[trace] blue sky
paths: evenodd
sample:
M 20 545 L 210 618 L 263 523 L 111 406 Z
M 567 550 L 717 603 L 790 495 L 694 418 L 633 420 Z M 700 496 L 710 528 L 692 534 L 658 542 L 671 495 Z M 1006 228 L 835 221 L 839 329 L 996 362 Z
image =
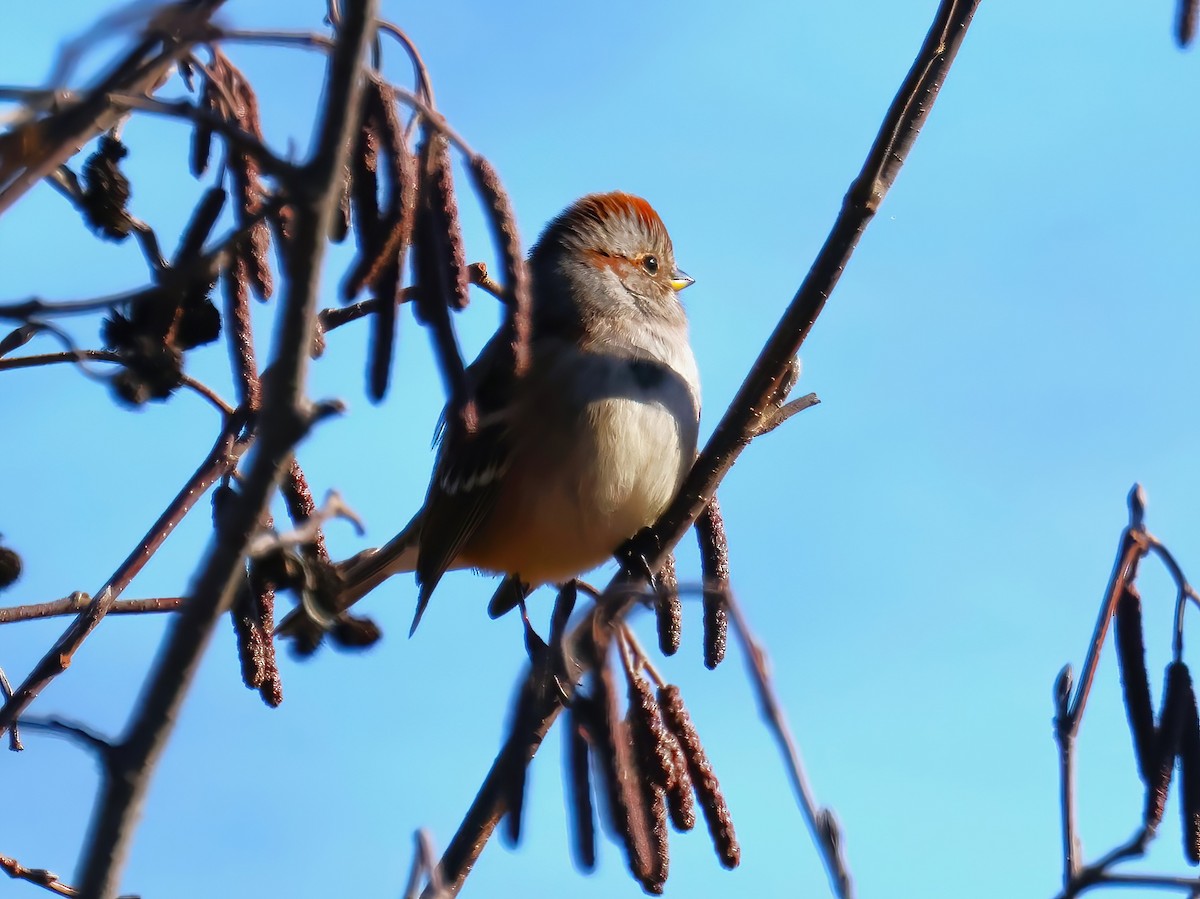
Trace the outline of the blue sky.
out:
M 1081 663 L 1134 480 L 1149 491 L 1149 525 L 1200 579 L 1200 417 L 1195 356 L 1200 326 L 1200 210 L 1193 176 L 1200 147 L 1200 61 L 1171 42 L 1173 4 L 985 2 L 925 130 L 806 346 L 800 392 L 817 391 L 824 403 L 749 448 L 722 488 L 737 593 L 772 655 L 777 684 L 819 797 L 839 814 L 860 896 L 1052 896 L 1060 878 L 1057 784 L 1050 695 L 1060 665 Z M 698 282 L 686 292 L 710 429 L 810 264 L 929 23 L 935 2 L 849 4 L 647 5 L 384 4 L 423 50 L 443 112 L 505 178 L 526 239 L 577 195 L 618 188 L 647 196 L 671 229 L 680 263 Z M 448 840 L 495 754 L 524 652 L 518 622 L 486 618 L 491 582 L 463 572 L 445 579 L 415 639 L 405 639 L 416 589 L 398 577 L 365 604 L 387 633 L 373 652 L 283 661 L 284 705 L 272 712 L 241 686 L 229 626 L 220 628 L 153 786 L 124 885 L 145 897 L 399 895 L 407 875 L 413 829 L 428 826 L 439 847 Z M 4 373 L 0 533 L 25 556 L 26 574 L 4 603 L 34 602 L 97 588 L 207 451 L 218 422 L 190 396 L 132 414 L 114 407 L 103 388 L 66 369 Z M 688 607 L 682 653 L 660 666 L 682 689 L 726 792 L 744 852 L 740 870 L 721 871 L 702 831 L 673 839 L 669 896 L 822 895 L 827 887 L 736 651 L 715 674 L 701 667 L 698 606 Z M 347 326 L 312 370 L 311 396 L 346 398 L 350 414 L 321 426 L 298 454 L 318 494 L 335 487 L 366 520 L 372 545 L 404 524 L 424 493 L 441 390 L 423 332 L 405 315 L 393 391 L 379 408 L 366 401 L 360 370 L 366 329 Z M 86 298 L 143 284 L 146 273 L 136 248 L 93 242 L 55 192 L 39 187 L 0 221 L 3 297 Z M 74 747 L 30 732 L 25 754 L 0 756 L 8 813 L 0 819 L 0 853 L 70 876 L 95 790 L 94 765 Z M 638 895 L 614 844 L 602 844 L 597 875 L 576 875 L 568 858 L 556 733 L 533 765 L 523 846 L 489 845 L 468 884 L 466 896 Z M 1087 857 L 1097 856 L 1133 832 L 1142 802 L 1111 655 L 1105 655 L 1079 746 L 1080 823 Z M 162 619 L 108 620 L 35 706 L 116 733 L 123 724 L 162 634 Z M 186 130 L 171 122 L 129 126 L 135 210 L 172 244 L 200 188 L 186 172 Z M 236 47 L 229 52 L 259 88 L 272 144 L 306 148 L 321 66 L 317 55 Z M 0 37 L 0 83 L 39 83 L 51 69 L 59 42 L 94 21 L 91 4 L 17 5 Z M 171 538 L 127 596 L 174 595 L 185 589 L 209 528 L 203 506 Z M 0 628 L 0 667 L 21 679 L 66 623 L 61 620 Z M 230 3 L 225 19 L 242 26 L 317 28 L 323 3 Z M 1168 661 L 1172 589 L 1153 569 L 1144 578 L 1152 676 Z M 483 294 L 459 320 L 465 345 L 481 346 L 498 317 Z M 1150 867 L 1181 870 L 1173 802 Z M 219 348 L 195 356 L 193 371 L 230 395 Z M 492 258 L 480 216 L 466 214 L 471 258 Z M 328 536 L 340 556 L 364 543 L 338 524 Z M 329 259 L 327 305 L 348 259 L 341 249 Z M 410 69 L 390 44 L 386 71 L 404 84 Z M 682 576 L 695 582 L 699 568 L 690 545 L 681 554 Z M 95 322 L 78 320 L 79 335 L 95 342 Z

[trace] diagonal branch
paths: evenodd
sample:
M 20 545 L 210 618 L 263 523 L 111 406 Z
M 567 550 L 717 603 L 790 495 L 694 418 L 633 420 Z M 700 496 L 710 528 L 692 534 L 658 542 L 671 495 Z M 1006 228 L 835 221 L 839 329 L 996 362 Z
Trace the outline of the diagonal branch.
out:
M 801 758 L 772 682 L 767 654 L 752 632 L 741 606 L 731 591 L 725 597 L 735 633 L 743 647 L 763 717 L 777 740 L 802 812 L 814 842 L 821 854 L 835 894 L 842 899 L 853 897 L 853 886 L 843 851 L 839 825 L 832 811 L 819 805 L 814 796 Z
M 51 681 L 68 668 L 75 653 L 112 607 L 117 598 L 210 486 L 234 467 L 238 457 L 235 436 L 240 424 L 230 419 L 212 450 L 135 548 L 25 679 L 14 691 L 0 710 L 0 733 L 13 725 L 17 718 Z
M 980 0 L 943 0 L 915 61 L 892 104 L 861 171 L 847 193 L 840 212 L 821 251 L 671 506 L 655 525 L 649 547 L 642 554 L 651 572 L 657 569 L 707 505 L 719 483 L 760 426 L 760 410 L 767 406 L 827 301 L 862 234 L 894 180 L 927 117 Z M 528 733 L 511 733 L 439 864 L 445 895 L 456 896 L 505 810 L 508 793 L 505 782 L 512 765 L 529 763 L 561 708 L 553 690 L 543 690 L 538 708 L 531 715 Z M 596 615 L 609 622 L 632 603 L 637 579 L 623 573 L 611 582 L 605 596 L 622 595 L 599 604 L 573 632 L 572 641 L 578 645 L 595 629 Z M 539 675 L 530 671 L 525 680 Z

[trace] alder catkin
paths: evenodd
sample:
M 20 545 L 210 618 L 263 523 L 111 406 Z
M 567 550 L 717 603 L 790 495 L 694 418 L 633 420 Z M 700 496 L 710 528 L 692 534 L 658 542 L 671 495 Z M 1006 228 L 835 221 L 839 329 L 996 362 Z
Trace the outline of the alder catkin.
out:
M 737 841 L 730 814 L 718 781 L 684 705 L 678 687 L 669 684 L 659 689 L 658 698 L 665 724 L 673 733 L 679 742 L 696 795 L 704 815 L 719 859 L 722 865 L 728 868 L 736 867 L 740 860 L 740 848 Z

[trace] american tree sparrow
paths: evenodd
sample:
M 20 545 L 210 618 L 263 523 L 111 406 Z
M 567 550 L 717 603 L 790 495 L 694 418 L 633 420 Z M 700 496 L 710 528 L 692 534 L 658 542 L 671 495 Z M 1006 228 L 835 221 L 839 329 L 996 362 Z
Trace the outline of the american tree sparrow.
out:
M 696 457 L 700 401 L 698 371 L 689 342 L 686 316 L 676 294 L 694 281 L 676 267 L 672 242 L 660 217 L 645 200 L 620 192 L 585 196 L 549 223 L 531 251 L 532 323 L 529 366 L 524 376 L 513 377 L 503 334 L 492 339 L 467 371 L 479 412 L 475 433 L 445 429 L 425 503 L 407 526 L 382 548 L 361 553 L 340 566 L 345 586 L 336 607 L 343 610 L 392 575 L 415 571 L 420 589 L 414 628 L 440 578 L 449 569 L 470 568 L 513 575 L 529 586 L 566 581 L 598 565 L 665 510 Z

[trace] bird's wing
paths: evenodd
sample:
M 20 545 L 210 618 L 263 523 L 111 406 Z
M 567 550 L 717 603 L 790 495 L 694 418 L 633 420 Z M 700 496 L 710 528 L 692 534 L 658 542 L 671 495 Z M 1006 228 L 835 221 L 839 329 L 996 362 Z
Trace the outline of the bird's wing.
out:
M 472 434 L 444 413 L 437 461 L 421 516 L 420 535 L 416 569 L 420 590 L 412 630 L 416 627 L 440 578 L 452 566 L 463 547 L 493 510 L 500 482 L 509 465 L 512 441 L 510 432 L 511 404 L 516 377 L 511 370 L 506 336 L 497 334 L 467 371 L 478 413 L 477 426 Z

